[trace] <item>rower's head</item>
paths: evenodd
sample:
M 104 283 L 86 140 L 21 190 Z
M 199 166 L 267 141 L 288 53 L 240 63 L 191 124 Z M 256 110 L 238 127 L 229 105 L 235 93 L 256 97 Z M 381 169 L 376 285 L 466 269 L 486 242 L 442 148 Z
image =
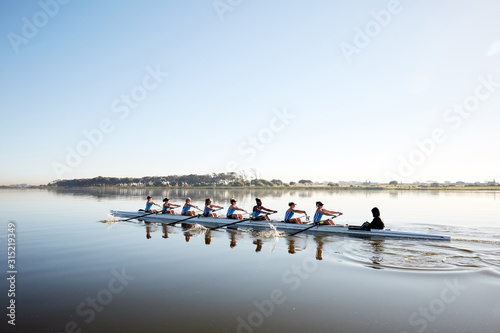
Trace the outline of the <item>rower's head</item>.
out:
M 231 198 L 230 201 L 231 204 L 236 204 L 236 200 L 233 198 Z
M 163 202 L 167 203 L 169 200 L 169 198 L 165 198 L 164 197 Z
M 209 205 L 211 202 L 211 198 L 207 197 L 205 200 L 205 205 Z
M 148 201 L 153 199 L 152 198 L 151 196 L 147 196 L 147 199 Z
M 295 207 L 296 204 L 293 202 L 289 202 L 288 204 L 291 208 Z
M 316 206 L 319 207 L 323 207 L 324 206 L 322 202 L 321 201 L 317 201 L 319 202 L 316 202 Z
M 375 208 L 372 208 L 371 212 L 372 212 L 373 217 L 380 217 L 380 212 L 378 208 L 377 207 L 373 207 Z
M 262 206 L 262 202 L 261 199 L 257 198 L 254 200 L 256 200 L 256 204 L 260 206 L 261 204 Z
M 187 203 L 191 202 L 191 198 L 189 197 L 186 198 L 186 203 Z

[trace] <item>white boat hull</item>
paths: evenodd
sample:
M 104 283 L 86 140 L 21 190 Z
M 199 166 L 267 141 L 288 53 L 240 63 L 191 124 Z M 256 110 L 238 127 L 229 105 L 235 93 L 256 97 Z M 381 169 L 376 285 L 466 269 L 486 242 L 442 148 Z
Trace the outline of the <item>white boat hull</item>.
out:
M 355 230 L 349 229 L 347 225 L 321 225 L 309 229 L 305 232 L 319 234 L 340 234 L 373 237 L 388 237 L 437 240 L 450 240 L 450 236 L 445 236 L 429 234 L 425 234 L 396 231 L 387 229 L 381 230 Z M 230 223 L 237 222 L 237 220 L 214 217 L 195 217 L 188 220 L 186 216 L 160 213 L 143 216 L 145 212 L 136 212 L 118 211 L 110 210 L 111 214 L 116 217 L 125 218 L 136 218 L 141 221 L 173 224 L 182 222 L 184 219 L 186 224 L 199 224 L 210 228 L 222 226 Z M 309 228 L 312 224 L 297 224 L 285 223 L 277 221 L 259 221 L 254 220 L 236 223 L 230 227 L 241 228 L 269 229 L 271 224 L 278 230 L 289 231 L 294 232 Z

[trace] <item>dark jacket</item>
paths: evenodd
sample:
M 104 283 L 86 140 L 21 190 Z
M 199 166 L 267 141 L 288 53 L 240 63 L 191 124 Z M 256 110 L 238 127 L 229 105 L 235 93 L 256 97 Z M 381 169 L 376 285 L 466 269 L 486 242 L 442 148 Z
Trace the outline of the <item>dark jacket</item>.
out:
M 370 211 L 372 211 L 373 219 L 371 223 L 365 222 L 362 226 L 362 228 L 366 230 L 377 229 L 384 229 L 385 226 L 383 221 L 380 217 L 380 213 L 379 208 L 375 207 Z
M 384 229 L 385 226 L 382 219 L 378 216 L 376 217 L 375 217 L 369 225 L 369 229 Z

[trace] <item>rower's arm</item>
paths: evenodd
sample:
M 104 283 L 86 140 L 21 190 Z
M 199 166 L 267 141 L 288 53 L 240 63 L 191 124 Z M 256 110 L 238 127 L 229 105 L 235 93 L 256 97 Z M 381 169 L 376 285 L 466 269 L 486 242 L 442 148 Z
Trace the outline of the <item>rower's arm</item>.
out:
M 234 207 L 235 210 L 244 211 L 246 213 L 248 213 L 246 210 L 238 207 Z

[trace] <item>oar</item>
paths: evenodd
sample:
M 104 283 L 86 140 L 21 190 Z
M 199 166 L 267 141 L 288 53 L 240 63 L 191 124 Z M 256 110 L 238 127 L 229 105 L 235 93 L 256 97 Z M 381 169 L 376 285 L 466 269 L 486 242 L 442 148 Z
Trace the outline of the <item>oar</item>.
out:
M 225 208 L 218 208 L 220 209 L 211 210 L 210 213 L 213 213 L 223 209 Z
M 211 228 L 208 229 L 212 230 L 216 230 L 220 228 L 232 225 L 243 222 L 248 221 L 254 219 L 254 218 L 250 216 L 250 217 L 246 219 L 238 220 L 234 222 L 222 225 L 217 227 Z M 251 214 L 249 213 L 248 213 L 249 215 Z
M 175 207 L 171 206 L 173 207 L 168 207 L 168 210 L 172 210 L 182 207 L 182 205 L 181 207 L 180 205 Z M 162 211 L 159 212 L 163 214 L 163 208 L 164 208 L 162 205 Z
M 309 216 L 306 215 L 297 217 L 299 219 L 305 217 L 307 222 L 308 220 L 309 222 Z M 283 222 L 283 223 L 286 221 L 282 220 L 277 222 Z M 308 224 L 306 223 L 301 223 L 304 224 Z
M 122 220 L 119 221 L 128 221 L 134 219 L 135 219 L 149 215 L 156 214 L 159 212 L 151 212 L 153 213 L 149 213 L 142 215 L 137 216 L 130 218 Z
M 320 225 L 322 223 L 320 222 L 325 222 L 329 220 L 330 219 L 328 219 L 314 223 L 313 221 L 313 225 L 304 229 L 298 231 L 289 235 L 289 236 L 293 236 L 299 233 L 303 232 L 312 228 Z M 339 216 L 340 215 L 335 215 L 331 218 L 333 219 Z
M 179 223 L 196 217 L 200 217 L 203 215 L 201 214 L 196 214 L 196 215 L 180 220 L 167 223 L 163 223 L 161 224 L 169 225 Z

